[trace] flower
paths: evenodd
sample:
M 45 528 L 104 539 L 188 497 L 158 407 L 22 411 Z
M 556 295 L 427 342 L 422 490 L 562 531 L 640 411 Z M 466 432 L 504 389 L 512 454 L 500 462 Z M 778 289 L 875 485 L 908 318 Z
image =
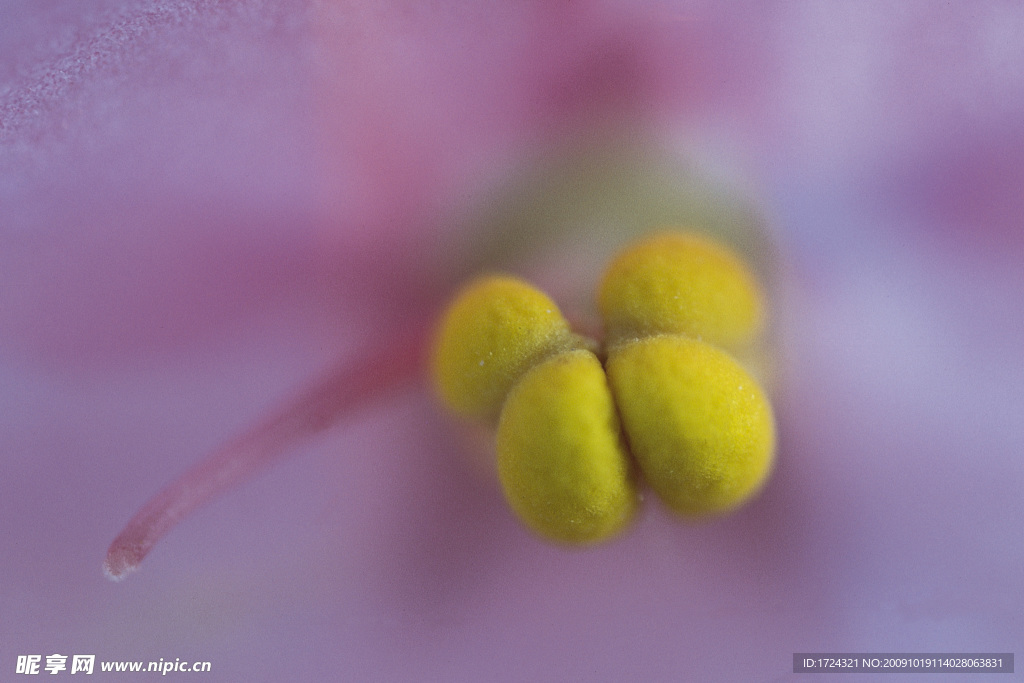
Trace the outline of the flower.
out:
M 1022 11 L 1013 3 L 824 6 L 816 2 L 758 6 L 605 2 L 430 6 L 133 0 L 128 3 L 11 3 L 0 31 L 0 324 L 4 378 L 2 502 L 5 515 L 2 637 L 11 653 L 95 654 L 102 660 L 210 659 L 215 680 L 308 676 L 386 679 L 675 678 L 781 680 L 797 650 L 1013 651 L 1020 620 L 1021 413 L 1019 194 L 1008 181 L 1020 176 L 1022 66 Z M 412 387 L 367 410 L 175 530 L 132 581 L 114 587 L 98 576 L 97 561 L 118 525 L 162 485 L 329 366 L 403 329 L 403 321 L 431 310 L 479 263 L 504 259 L 517 235 L 455 218 L 511 167 L 532 168 L 531 150 L 572 144 L 613 128 L 623 138 L 688 148 L 702 169 L 733 176 L 727 159 L 748 170 L 779 238 L 783 269 L 774 303 L 783 350 L 778 469 L 760 498 L 737 515 L 708 525 L 683 526 L 654 509 L 619 543 L 575 554 L 540 543 L 515 523 L 492 479 L 458 459 L 456 440 L 424 392 Z M 592 253 L 570 260 L 543 234 L 523 235 L 546 290 L 570 296 L 586 278 Z

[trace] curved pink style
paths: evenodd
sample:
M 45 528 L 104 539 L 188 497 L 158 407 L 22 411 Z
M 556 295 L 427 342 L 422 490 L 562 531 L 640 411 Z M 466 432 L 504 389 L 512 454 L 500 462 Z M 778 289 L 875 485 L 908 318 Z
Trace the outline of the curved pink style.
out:
M 339 364 L 288 404 L 214 452 L 187 471 L 146 503 L 132 518 L 109 547 L 102 569 L 109 578 L 117 582 L 139 568 L 140 563 L 161 538 L 196 509 L 265 469 L 275 461 L 291 452 L 294 446 L 335 424 L 344 416 L 416 378 L 423 345 L 425 325 L 413 327 L 418 331 L 391 345 L 369 349 L 359 358 Z

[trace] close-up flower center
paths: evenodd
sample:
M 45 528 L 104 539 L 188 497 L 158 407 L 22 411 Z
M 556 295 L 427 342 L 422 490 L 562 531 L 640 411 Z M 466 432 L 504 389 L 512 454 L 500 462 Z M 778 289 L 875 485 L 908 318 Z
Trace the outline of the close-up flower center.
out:
M 639 504 L 641 478 L 670 510 L 692 518 L 734 510 L 755 495 L 770 473 L 776 446 L 772 407 L 759 383 L 730 352 L 755 344 L 764 320 L 764 294 L 742 260 L 726 247 L 705 237 L 670 231 L 640 240 L 620 253 L 609 266 L 599 287 L 598 302 L 607 338 L 598 341 L 574 333 L 554 302 L 527 282 L 509 276 L 487 275 L 468 284 L 453 300 L 440 323 L 435 340 L 432 371 L 437 395 L 454 414 L 495 424 L 498 473 L 508 503 L 525 525 L 548 540 L 588 545 L 610 539 L 625 529 Z

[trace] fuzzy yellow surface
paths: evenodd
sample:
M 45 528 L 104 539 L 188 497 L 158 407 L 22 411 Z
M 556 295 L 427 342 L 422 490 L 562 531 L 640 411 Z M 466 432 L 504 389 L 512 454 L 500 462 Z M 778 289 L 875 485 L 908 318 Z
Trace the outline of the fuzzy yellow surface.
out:
M 621 435 L 620 425 L 604 371 L 596 356 L 588 350 L 576 350 L 552 357 L 530 370 L 512 390 L 502 411 L 497 434 L 498 472 L 508 502 L 523 522 L 537 533 L 552 540 L 576 544 L 588 544 L 608 539 L 623 530 L 632 518 L 637 504 L 636 488 Z
M 718 345 L 733 347 L 745 345 L 761 330 L 763 314 L 763 295 L 756 281 L 742 260 L 726 247 L 705 237 L 690 234 L 664 233 L 646 239 L 623 251 L 610 265 L 599 288 L 598 302 L 610 342 L 661 333 L 685 334 Z
M 740 505 L 757 492 L 769 474 L 774 457 L 775 433 L 772 409 L 761 387 L 729 354 L 700 341 L 677 335 L 658 335 L 611 348 L 606 370 L 631 450 L 650 486 L 666 505 L 683 515 L 698 516 L 728 511 Z
M 437 331 L 432 361 L 434 384 L 443 401 L 455 412 L 470 417 L 496 417 L 509 390 L 522 373 L 548 354 L 571 345 L 573 339 L 567 323 L 555 303 L 544 294 L 521 280 L 504 276 L 488 276 L 468 284 L 450 304 Z

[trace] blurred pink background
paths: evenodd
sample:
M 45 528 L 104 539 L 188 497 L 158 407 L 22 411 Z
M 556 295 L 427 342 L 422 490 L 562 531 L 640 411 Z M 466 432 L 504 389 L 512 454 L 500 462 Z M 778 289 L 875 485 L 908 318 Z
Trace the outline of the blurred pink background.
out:
M 671 2 L 382 3 L 179 0 L 7 0 L 0 15 L 0 676 L 11 680 L 20 654 L 95 654 L 98 660 L 200 660 L 212 662 L 211 681 L 288 680 L 790 680 L 793 652 L 1021 652 L 1024 629 L 1024 460 L 1024 192 L 1024 6 L 1017 2 L 832 4 Z M 670 149 L 693 147 L 711 170 L 740 178 L 773 225 L 786 274 L 776 300 L 787 379 L 778 400 L 779 469 L 761 497 L 733 517 L 697 527 L 671 519 L 654 504 L 621 542 L 575 553 L 536 541 L 512 519 L 495 484 L 466 465 L 450 426 L 419 384 L 359 413 L 269 472 L 194 515 L 165 539 L 130 580 L 114 585 L 99 570 L 106 547 L 130 515 L 165 483 L 335 362 L 444 299 L 467 236 L 452 222 L 522 159 L 610 127 L 639 131 Z

